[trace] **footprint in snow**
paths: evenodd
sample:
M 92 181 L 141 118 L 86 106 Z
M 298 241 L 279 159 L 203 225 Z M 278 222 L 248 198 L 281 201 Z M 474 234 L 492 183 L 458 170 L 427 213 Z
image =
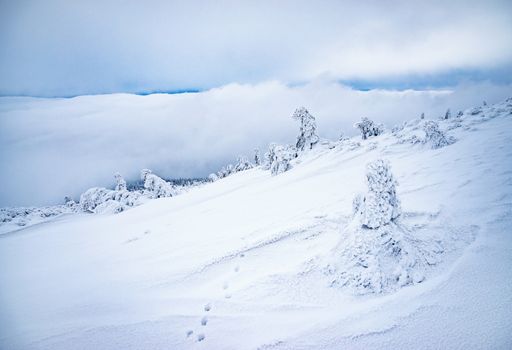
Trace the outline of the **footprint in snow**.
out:
M 189 337 L 193 334 L 193 330 L 188 330 L 186 333 L 187 339 Z
M 205 335 L 202 333 L 201 333 L 197 335 L 197 339 L 199 343 L 200 342 L 204 340 L 205 339 Z
M 208 322 L 208 320 L 207 316 L 204 316 L 201 320 L 201 324 L 202 326 L 206 326 Z
M 207 312 L 209 312 L 211 309 L 211 305 L 212 304 L 208 303 L 204 306 L 204 310 Z

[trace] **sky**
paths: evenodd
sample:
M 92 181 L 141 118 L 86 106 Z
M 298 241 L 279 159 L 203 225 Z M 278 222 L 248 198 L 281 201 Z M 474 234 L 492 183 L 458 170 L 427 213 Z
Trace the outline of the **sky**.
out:
M 203 90 L 232 83 L 251 84 L 272 80 L 293 84 L 304 83 L 320 77 L 370 86 L 389 85 L 416 87 L 412 80 L 424 86 L 450 84 L 469 78 L 510 82 L 512 69 L 512 2 L 491 0 L 369 1 L 224 1 L 159 1 L 93 0 L 83 1 L 53 0 L 0 1 L 0 95 L 65 96 L 119 92 L 144 93 L 155 91 Z
M 316 118 L 320 137 L 335 139 L 342 133 L 354 135 L 353 123 L 364 115 L 390 126 L 424 113 L 434 118 L 444 114 L 447 108 L 458 110 L 481 104 L 484 99 L 491 103 L 512 96 L 512 1 L 221 1 L 128 1 L 0 0 L 0 184 L 0 206 L 39 205 L 60 202 L 66 194 L 76 197 L 90 186 L 112 186 L 114 172 L 119 171 L 129 180 L 135 180 L 141 168 L 149 167 L 165 178 L 206 176 L 242 154 L 250 156 L 255 146 L 264 151 L 269 142 L 294 143 L 298 126 L 290 117 L 296 107 L 305 105 Z

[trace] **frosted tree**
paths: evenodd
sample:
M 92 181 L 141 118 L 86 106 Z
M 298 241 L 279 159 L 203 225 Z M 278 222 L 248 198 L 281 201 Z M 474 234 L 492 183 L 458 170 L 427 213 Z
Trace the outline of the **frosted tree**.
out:
M 381 134 L 384 130 L 384 128 L 382 124 L 377 124 L 375 123 L 371 120 L 365 117 L 362 117 L 361 121 L 354 124 L 354 127 L 359 129 L 361 133 L 362 139 L 365 140 L 369 137 L 373 136 L 377 136 Z
M 281 145 L 278 145 L 273 148 L 273 152 L 274 156 L 270 168 L 271 174 L 274 176 L 283 173 L 291 168 L 290 161 L 296 157 L 296 151 L 293 147 Z
M 235 165 L 234 170 L 237 172 L 247 170 L 252 168 L 253 166 L 248 160 L 245 156 L 239 156 L 237 160 L 237 164 Z
M 275 153 L 274 150 L 277 145 L 274 143 L 270 143 L 267 151 L 264 155 L 263 165 L 263 169 L 265 170 L 269 170 L 270 169 L 275 157 Z
M 255 166 L 259 166 L 261 165 L 261 161 L 260 152 L 258 148 L 255 148 L 254 151 L 254 162 Z
M 156 175 L 152 173 L 152 171 L 148 169 L 143 169 L 141 172 L 141 179 L 144 183 L 144 193 L 151 198 L 171 197 L 176 194 L 176 192 L 172 185 Z
M 451 117 L 451 113 L 450 108 L 448 108 L 445 114 L 444 119 L 450 119 Z
M 315 118 L 311 115 L 305 107 L 300 107 L 295 110 L 292 116 L 292 118 L 300 122 L 300 131 L 298 136 L 296 146 L 297 151 L 303 151 L 306 149 L 312 149 L 315 144 L 318 143 L 319 139 L 318 135 L 316 133 L 316 122 Z
M 126 182 L 120 174 L 121 173 L 117 173 L 113 175 L 116 182 L 115 190 L 118 191 L 123 191 L 127 190 L 127 186 Z
M 433 120 L 429 120 L 424 123 L 423 128 L 425 135 L 425 143 L 429 143 L 433 149 L 440 148 L 451 144 L 455 142 L 455 141 L 452 137 L 448 137 L 444 132 L 439 129 L 439 124 Z
M 366 195 L 359 195 L 354 199 L 353 204 L 354 213 L 363 227 L 374 229 L 390 223 L 399 217 L 401 213 L 400 202 L 396 195 L 396 189 L 397 183 L 392 174 L 390 164 L 386 161 L 378 158 L 378 160 L 368 163 L 366 169 L 366 181 L 368 188 Z

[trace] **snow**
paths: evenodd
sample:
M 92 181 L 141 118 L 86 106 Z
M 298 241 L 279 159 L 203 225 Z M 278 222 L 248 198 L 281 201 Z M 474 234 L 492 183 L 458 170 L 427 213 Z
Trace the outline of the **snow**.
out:
M 156 199 L 115 215 L 72 214 L 0 236 L 0 349 L 358 349 L 435 348 L 508 349 L 512 347 L 512 268 L 512 149 L 512 100 L 479 108 L 480 112 L 466 111 L 456 126 L 453 119 L 438 121 L 439 127 L 457 142 L 434 150 L 428 144 L 401 142 L 422 129 L 408 126 L 397 133 L 385 132 L 368 140 L 340 140 L 332 147 L 319 143 L 314 149 L 291 161 L 291 169 L 275 176 L 261 167 L 243 171 L 173 197 Z M 354 223 L 351 204 L 355 194 L 366 190 L 366 163 L 383 158 L 391 163 L 403 212 L 397 222 L 369 232 L 378 237 L 361 235 Z M 371 289 L 364 287 L 364 275 L 350 254 L 373 265 Z M 380 240 L 387 236 L 397 242 L 404 253 L 397 258 Z M 401 283 L 390 283 L 391 269 Z

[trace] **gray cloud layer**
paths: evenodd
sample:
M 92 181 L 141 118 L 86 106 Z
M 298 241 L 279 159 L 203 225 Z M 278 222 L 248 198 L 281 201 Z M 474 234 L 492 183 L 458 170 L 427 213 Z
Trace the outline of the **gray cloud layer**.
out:
M 452 91 L 397 91 L 375 90 L 363 92 L 330 82 L 315 81 L 305 85 L 292 87 L 276 82 L 248 85 L 232 84 L 200 93 L 167 95 L 159 94 L 144 96 L 121 94 L 76 97 L 70 99 L 0 98 L 0 206 L 17 205 L 34 205 L 59 202 L 68 194 L 76 196 L 91 186 L 110 186 L 113 182 L 112 174 L 118 170 L 129 179 L 136 179 L 141 168 L 148 167 L 165 177 L 204 176 L 228 162 L 233 162 L 238 154 L 251 154 L 254 147 L 264 147 L 271 141 L 293 143 L 299 126 L 290 117 L 296 106 L 305 105 L 317 119 L 320 136 L 335 140 L 341 132 L 355 134 L 352 124 L 362 116 L 367 116 L 390 126 L 401 121 L 417 117 L 424 111 L 428 117 L 440 117 L 450 106 L 453 111 L 481 104 L 484 98 L 490 103 L 512 95 L 512 85 L 472 84 L 458 86 Z
M 293 82 L 309 81 L 318 77 L 342 80 L 359 79 L 375 80 L 399 76 L 448 74 L 453 71 L 484 72 L 509 67 L 512 60 L 512 2 L 507 0 L 479 1 L 470 0 L 398 1 L 148 1 L 99 0 L 84 1 L 51 0 L 39 1 L 0 1 L 0 94 L 59 96 L 115 92 L 138 92 L 152 90 L 178 90 L 186 88 L 209 88 L 230 83 L 257 83 L 270 80 Z

